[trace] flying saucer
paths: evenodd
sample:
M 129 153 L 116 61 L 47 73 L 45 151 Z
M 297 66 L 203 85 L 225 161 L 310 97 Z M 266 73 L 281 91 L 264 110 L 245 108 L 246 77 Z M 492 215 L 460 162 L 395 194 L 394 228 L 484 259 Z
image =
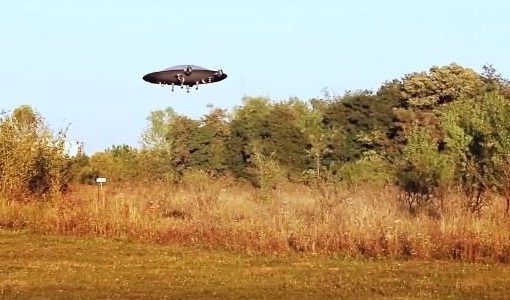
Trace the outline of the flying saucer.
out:
M 227 78 L 227 75 L 221 70 L 212 70 L 194 65 L 178 65 L 161 71 L 153 72 L 143 76 L 143 80 L 155 84 L 166 85 L 170 85 L 173 92 L 175 86 L 179 86 L 182 88 L 186 87 L 188 93 L 191 87 L 195 86 L 197 90 L 200 84 L 207 84 L 217 82 Z

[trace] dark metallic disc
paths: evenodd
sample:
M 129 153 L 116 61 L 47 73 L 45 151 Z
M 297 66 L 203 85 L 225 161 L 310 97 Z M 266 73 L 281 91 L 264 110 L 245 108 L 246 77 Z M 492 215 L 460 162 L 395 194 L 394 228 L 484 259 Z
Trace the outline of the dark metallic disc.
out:
M 195 85 L 217 82 L 227 78 L 227 75 L 221 70 L 214 71 L 195 65 L 179 65 L 164 70 L 151 73 L 144 76 L 143 80 L 151 83 L 158 84 L 185 86 L 191 87 Z

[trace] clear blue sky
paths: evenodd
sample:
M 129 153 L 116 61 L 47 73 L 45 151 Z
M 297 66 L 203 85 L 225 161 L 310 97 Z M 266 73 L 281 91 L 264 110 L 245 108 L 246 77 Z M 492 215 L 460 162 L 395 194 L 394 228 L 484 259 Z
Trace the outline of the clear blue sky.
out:
M 484 63 L 492 63 L 505 77 L 510 77 L 510 4 L 506 1 L 437 1 L 362 1 L 289 1 L 235 1 L 91 0 L 83 1 L 61 0 L 2 1 L 0 5 L 0 109 L 8 110 L 23 104 L 29 104 L 43 115 L 54 130 L 65 127 L 70 122 L 69 139 L 84 141 L 88 154 L 122 143 L 137 146 L 149 112 L 171 106 L 179 113 L 197 118 L 207 112 L 207 104 L 229 109 L 239 104 L 243 95 L 266 96 L 278 101 L 293 96 L 305 99 L 321 95 L 321 90 L 326 87 L 339 95 L 348 89 L 373 89 L 386 80 L 398 78 L 407 73 L 454 62 L 479 71 Z M 179 64 L 194 64 L 209 68 L 222 68 L 229 76 L 226 81 L 206 86 L 189 94 L 179 90 L 175 92 L 144 82 L 141 78 L 144 74 Z

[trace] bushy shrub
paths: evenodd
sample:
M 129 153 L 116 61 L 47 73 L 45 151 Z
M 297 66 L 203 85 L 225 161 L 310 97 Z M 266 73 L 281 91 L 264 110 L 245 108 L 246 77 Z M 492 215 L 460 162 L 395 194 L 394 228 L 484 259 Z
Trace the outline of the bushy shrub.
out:
M 409 137 L 408 143 L 404 149 L 402 157 L 396 173 L 397 181 L 398 186 L 403 190 L 403 194 L 401 198 L 411 212 L 415 212 L 418 207 L 428 204 L 434 200 L 434 196 L 439 196 L 438 192 L 444 187 L 452 183 L 454 172 L 454 166 L 450 156 L 446 153 L 438 151 L 438 142 L 434 140 L 425 128 L 415 127 Z
M 391 182 L 393 181 L 395 174 L 394 168 L 392 166 L 383 156 L 374 151 L 370 150 L 365 152 L 359 160 L 352 162 L 348 162 L 342 165 L 339 171 L 340 178 L 350 184 L 369 183 L 373 183 L 377 184 Z
M 283 183 L 287 181 L 286 174 L 285 170 L 280 165 L 277 160 L 274 159 L 273 155 L 266 156 L 259 151 L 257 147 L 254 147 L 252 155 L 253 159 L 249 168 L 250 173 L 253 175 L 253 182 L 252 182 L 255 186 L 260 187 L 263 192 L 267 192 L 273 189 L 277 189 Z
M 67 184 L 68 178 L 66 174 L 69 166 L 65 148 L 65 133 L 61 132 L 55 135 L 47 127 L 42 117 L 29 106 L 20 106 L 0 119 L 0 192 L 2 196 L 11 200 L 22 200 L 47 198 L 47 196 L 58 196 Z

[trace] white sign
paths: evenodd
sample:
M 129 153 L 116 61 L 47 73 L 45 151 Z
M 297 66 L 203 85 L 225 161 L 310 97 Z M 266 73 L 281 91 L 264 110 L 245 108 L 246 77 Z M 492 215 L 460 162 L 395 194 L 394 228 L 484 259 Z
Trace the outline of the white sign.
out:
M 103 177 L 100 177 L 96 178 L 96 183 L 106 183 L 107 179 Z

